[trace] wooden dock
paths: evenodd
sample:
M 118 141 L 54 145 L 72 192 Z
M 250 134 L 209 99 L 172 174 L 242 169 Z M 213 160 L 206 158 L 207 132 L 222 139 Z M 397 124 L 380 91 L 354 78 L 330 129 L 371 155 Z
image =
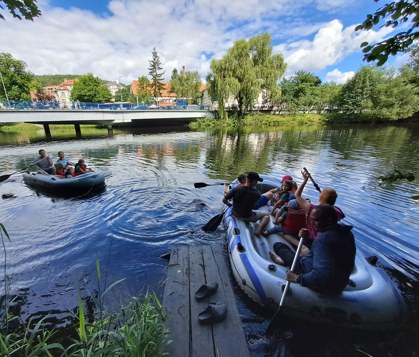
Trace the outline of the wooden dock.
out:
M 250 355 L 235 300 L 223 251 L 221 244 L 196 246 L 178 245 L 172 249 L 168 270 L 163 302 L 167 315 L 166 323 L 172 342 L 166 351 L 170 357 L 219 357 L 245 357 Z M 198 321 L 198 315 L 207 307 L 209 302 L 219 302 L 227 304 L 227 318 L 223 321 L 209 325 L 201 325 Z M 195 293 L 202 284 L 214 282 L 218 282 L 218 288 L 215 294 L 203 301 L 199 302 L 195 300 Z

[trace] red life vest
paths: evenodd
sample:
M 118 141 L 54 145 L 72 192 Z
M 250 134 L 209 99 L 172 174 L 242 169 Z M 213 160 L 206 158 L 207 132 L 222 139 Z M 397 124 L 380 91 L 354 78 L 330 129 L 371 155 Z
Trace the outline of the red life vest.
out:
M 299 232 L 301 228 L 305 228 L 306 226 L 306 218 L 304 210 L 300 209 L 296 209 L 288 208 L 287 211 L 288 213 L 283 225 L 283 228 L 286 232 L 296 236 L 298 236 L 298 232 Z

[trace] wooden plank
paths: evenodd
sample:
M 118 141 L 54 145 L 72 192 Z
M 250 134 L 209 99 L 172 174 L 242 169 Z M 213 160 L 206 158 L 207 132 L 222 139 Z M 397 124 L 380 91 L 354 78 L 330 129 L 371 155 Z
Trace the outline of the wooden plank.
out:
M 168 346 L 166 350 L 169 356 L 178 357 L 182 357 L 189 356 L 190 352 L 189 327 L 190 314 L 189 305 L 189 250 L 187 245 L 176 246 L 172 249 L 171 256 L 167 273 L 167 283 L 165 288 L 163 302 L 166 312 L 166 326 L 169 330 L 170 337 L 173 342 Z
M 166 350 L 171 357 L 220 357 L 250 356 L 247 346 L 230 281 L 228 269 L 223 249 L 219 243 L 214 245 L 194 246 L 178 245 L 173 248 L 169 264 L 163 302 L 167 313 L 166 325 L 170 332 L 170 337 L 173 341 Z M 210 325 L 201 325 L 198 321 L 198 315 L 207 307 L 209 302 L 225 302 L 228 310 L 227 317 L 224 321 Z M 218 283 L 217 292 L 206 300 L 199 302 L 195 300 L 195 293 L 202 284 L 214 282 Z
M 244 357 L 249 356 L 249 352 L 242 325 L 235 301 L 234 293 L 230 281 L 228 269 L 224 255 L 224 252 L 221 245 L 217 244 L 204 251 L 204 260 L 206 277 L 208 281 L 217 281 L 219 286 L 215 300 L 218 302 L 222 302 L 226 303 L 228 311 L 226 320 L 220 323 L 213 324 L 213 338 L 216 351 L 216 356 L 237 356 Z
M 199 302 L 195 299 L 195 293 L 199 288 L 202 285 L 208 282 L 205 276 L 205 270 L 203 258 L 203 250 L 206 246 L 198 246 L 194 247 L 190 247 L 189 261 L 190 265 L 190 292 L 191 318 L 190 322 L 191 330 L 191 348 L 192 356 L 204 356 L 209 357 L 214 356 L 214 349 L 211 325 L 201 325 L 198 321 L 198 316 L 208 305 L 208 300 L 206 300 Z

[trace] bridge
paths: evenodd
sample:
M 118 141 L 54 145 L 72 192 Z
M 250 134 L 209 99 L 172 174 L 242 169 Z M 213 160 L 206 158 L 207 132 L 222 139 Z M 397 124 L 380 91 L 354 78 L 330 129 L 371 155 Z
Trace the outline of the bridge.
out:
M 207 116 L 209 111 L 200 109 L 187 109 L 166 110 L 162 109 L 132 110 L 112 110 L 102 109 L 96 110 L 12 110 L 10 109 L 0 110 L 0 124 L 5 123 L 26 123 L 43 124 L 47 139 L 51 139 L 51 134 L 49 125 L 58 124 L 74 124 L 77 137 L 81 137 L 80 124 L 98 124 L 108 127 L 108 135 L 112 135 L 114 126 L 160 126 L 164 125 L 168 126 L 185 124 L 197 119 Z

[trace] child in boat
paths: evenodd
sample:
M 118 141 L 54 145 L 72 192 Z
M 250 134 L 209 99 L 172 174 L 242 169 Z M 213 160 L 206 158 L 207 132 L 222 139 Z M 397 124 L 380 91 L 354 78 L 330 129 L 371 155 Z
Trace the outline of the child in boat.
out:
M 88 172 L 92 172 L 93 171 L 92 169 L 88 169 L 86 165 L 84 160 L 83 159 L 79 159 L 78 162 L 75 167 L 75 175 L 80 175 Z
M 272 215 L 276 215 L 276 209 L 280 208 L 290 200 L 293 193 L 294 186 L 293 181 L 289 180 L 285 180 L 282 184 L 282 192 L 280 198 L 274 205 L 272 209 Z
M 237 180 L 239 183 L 234 187 L 239 187 L 244 185 L 246 182 L 246 174 L 240 174 L 237 176 Z M 224 185 L 224 195 L 226 195 L 229 191 L 230 190 L 229 187 L 230 183 L 228 182 L 227 181 Z
M 68 166 L 65 173 L 65 177 L 68 178 L 74 177 L 75 175 L 74 167 L 70 166 Z
M 66 173 L 64 168 L 62 164 L 58 162 L 54 164 L 55 168 L 55 175 L 62 177 L 65 177 Z
M 58 157 L 59 157 L 57 161 L 56 162 L 61 164 L 62 165 L 64 169 L 66 169 L 68 165 L 75 165 L 66 157 L 65 156 L 63 151 L 59 151 L 58 153 Z

